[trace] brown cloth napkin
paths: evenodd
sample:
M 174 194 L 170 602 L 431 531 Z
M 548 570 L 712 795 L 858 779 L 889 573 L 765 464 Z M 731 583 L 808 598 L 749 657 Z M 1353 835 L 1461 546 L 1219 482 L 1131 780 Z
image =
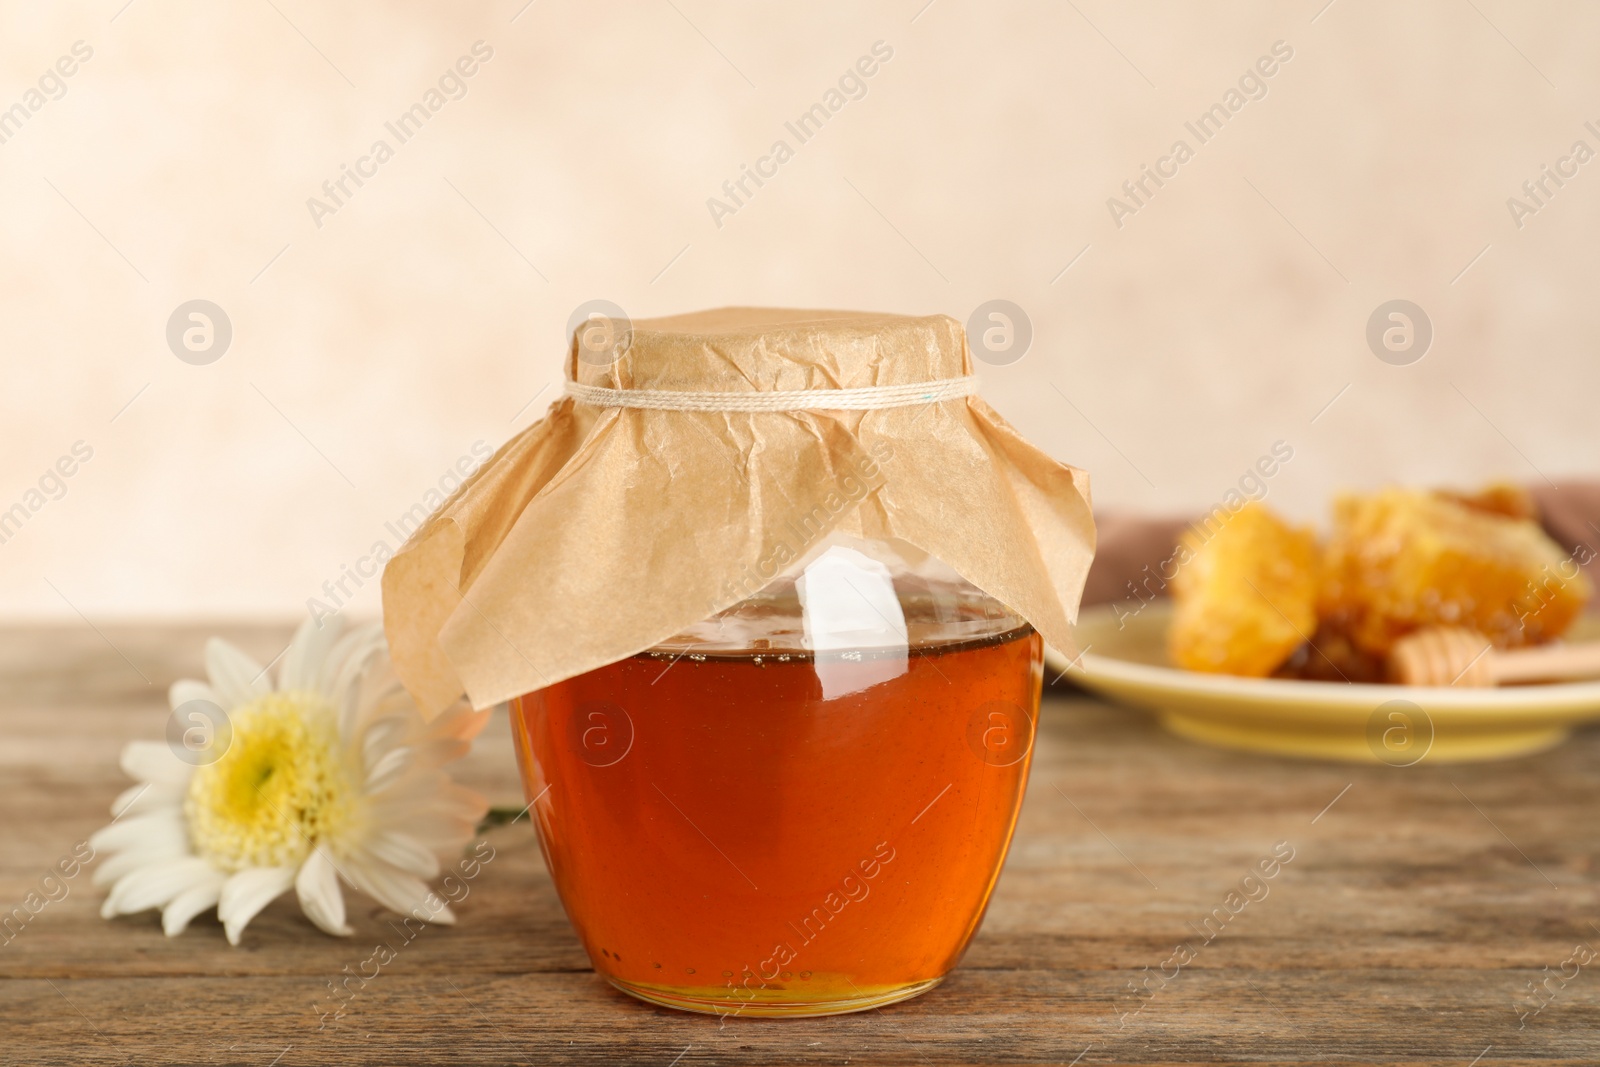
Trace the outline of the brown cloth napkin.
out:
M 1086 606 L 1134 597 L 1147 600 L 1151 594 L 1166 595 L 1165 583 L 1160 579 L 1159 566 L 1170 557 L 1188 520 L 1179 518 L 1153 518 L 1114 514 L 1096 516 L 1098 548 L 1086 581 L 1082 602 Z M 1600 580 L 1600 480 L 1529 486 L 1547 534 L 1583 564 L 1592 580 Z

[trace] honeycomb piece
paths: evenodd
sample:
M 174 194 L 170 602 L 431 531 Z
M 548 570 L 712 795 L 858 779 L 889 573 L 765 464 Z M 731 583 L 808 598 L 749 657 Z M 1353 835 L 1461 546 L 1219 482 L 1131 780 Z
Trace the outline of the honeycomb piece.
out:
M 1213 529 L 1208 526 L 1191 527 L 1181 539 L 1178 554 L 1179 568 L 1171 586 L 1176 605 L 1168 638 L 1169 655 L 1174 663 L 1189 670 L 1265 677 L 1294 653 L 1316 627 L 1318 549 L 1311 531 L 1292 528 L 1259 503 L 1249 503 Z
M 1516 519 L 1523 519 L 1537 521 L 1539 517 L 1538 507 L 1531 493 L 1525 487 L 1505 482 L 1490 483 L 1473 493 L 1449 489 L 1435 489 L 1436 495 L 1464 505 L 1472 509 Z
M 1428 492 L 1393 488 L 1368 496 L 1348 496 L 1335 502 L 1334 529 L 1325 554 L 1321 614 L 1363 650 L 1385 656 L 1395 641 L 1421 626 L 1466 626 L 1486 634 L 1497 647 L 1507 648 L 1553 640 L 1566 630 L 1592 593 L 1592 586 L 1573 561 L 1531 520 L 1513 518 Z

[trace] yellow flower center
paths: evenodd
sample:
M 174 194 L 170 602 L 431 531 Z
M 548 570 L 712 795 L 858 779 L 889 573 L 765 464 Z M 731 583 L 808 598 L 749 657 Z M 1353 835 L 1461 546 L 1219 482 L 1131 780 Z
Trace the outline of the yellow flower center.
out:
M 191 843 L 197 854 L 229 872 L 249 867 L 299 865 L 315 846 L 347 829 L 357 789 L 341 757 L 336 709 L 322 696 L 303 692 L 273 692 L 230 712 L 231 742 L 221 758 L 195 770 L 184 802 Z

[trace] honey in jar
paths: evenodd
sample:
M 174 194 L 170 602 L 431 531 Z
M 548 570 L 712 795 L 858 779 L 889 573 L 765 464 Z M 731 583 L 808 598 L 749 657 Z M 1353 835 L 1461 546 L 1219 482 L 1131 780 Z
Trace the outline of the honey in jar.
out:
M 753 599 L 657 648 L 529 694 L 514 703 L 517 745 L 551 875 L 598 972 L 629 994 L 676 1007 L 743 1015 L 812 1014 L 856 1010 L 912 996 L 936 984 L 955 964 L 980 921 L 1005 856 L 1026 782 L 1040 684 L 1041 640 L 1030 625 L 963 582 L 899 578 L 904 630 L 885 624 L 859 638 L 903 633 L 903 640 L 819 651 L 807 648 L 798 599 L 784 590 Z M 869 586 L 875 574 L 834 570 L 841 594 Z

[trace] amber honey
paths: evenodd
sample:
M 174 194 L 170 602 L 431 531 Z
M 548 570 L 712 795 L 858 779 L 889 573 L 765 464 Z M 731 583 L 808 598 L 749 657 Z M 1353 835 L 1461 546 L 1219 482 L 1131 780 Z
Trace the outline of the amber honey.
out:
M 1005 630 L 948 642 L 912 639 L 910 649 L 814 654 L 765 638 L 739 650 L 715 650 L 715 641 L 644 653 L 519 698 L 512 716 L 521 766 L 547 863 L 565 907 L 598 972 L 627 993 L 674 1007 L 746 1016 L 851 1011 L 903 999 L 933 986 L 955 965 L 981 920 L 1009 846 L 1031 759 L 1041 677 L 1042 639 L 1015 618 Z

